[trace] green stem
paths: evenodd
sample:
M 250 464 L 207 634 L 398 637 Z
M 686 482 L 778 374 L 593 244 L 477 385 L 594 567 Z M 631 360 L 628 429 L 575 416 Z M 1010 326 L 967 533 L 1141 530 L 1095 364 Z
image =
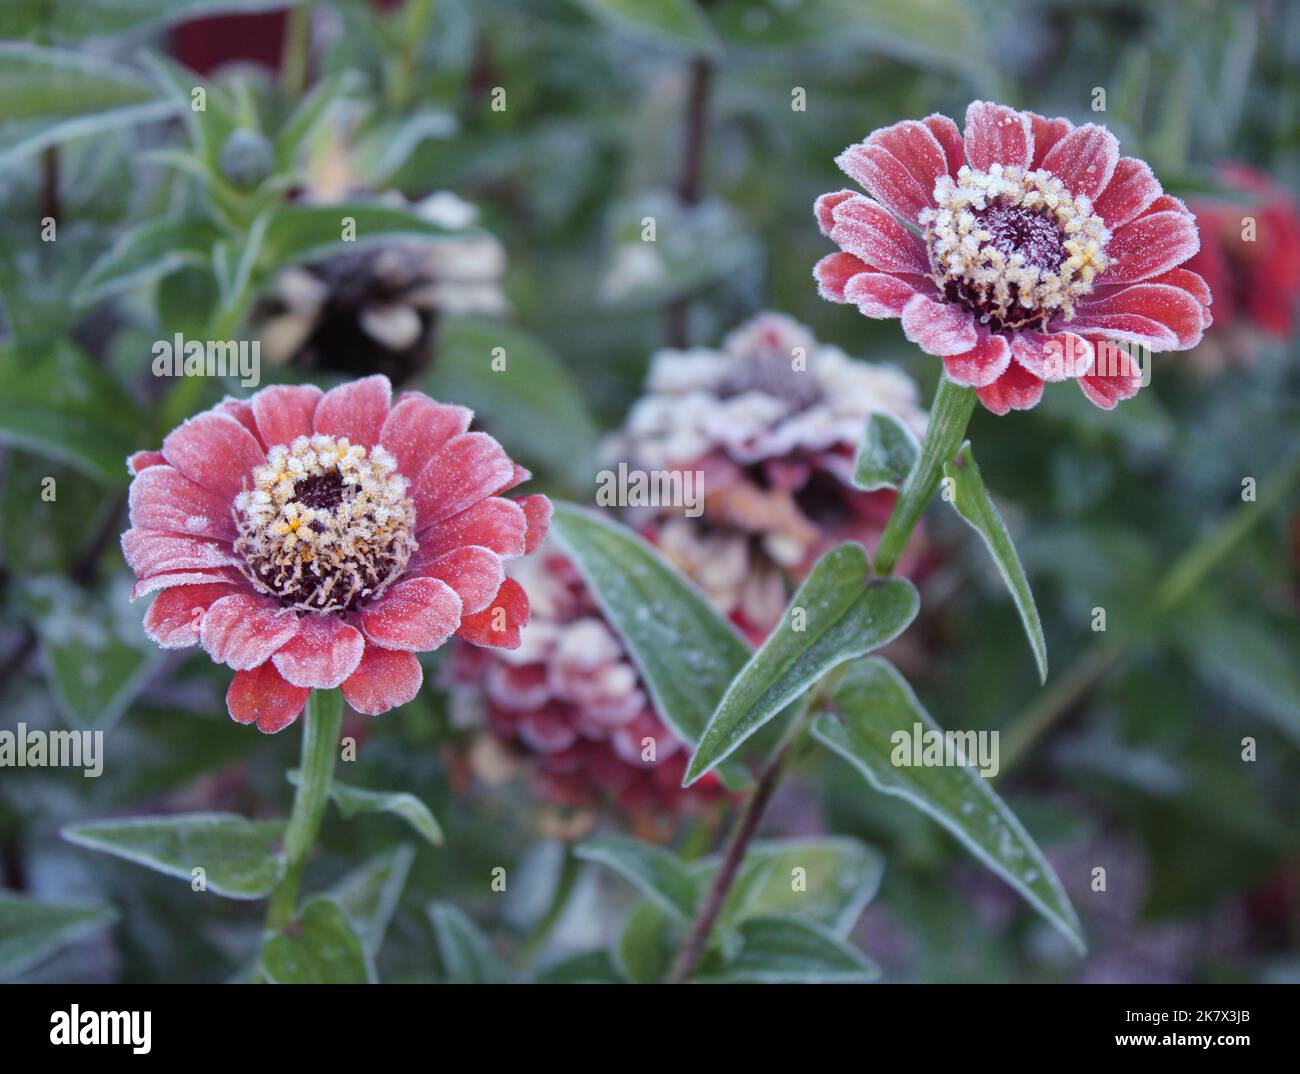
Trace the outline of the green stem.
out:
M 302 0 L 288 11 L 281 67 L 281 84 L 286 94 L 292 97 L 300 95 L 306 86 L 311 39 L 312 10 L 315 0 Z
M 899 490 L 899 495 L 881 538 L 874 564 L 876 575 L 883 577 L 892 573 L 929 501 L 940 484 L 944 464 L 952 459 L 960 449 L 976 400 L 975 389 L 956 385 L 945 376 L 941 380 L 931 409 L 927 431 L 918 459 Z
M 416 72 L 424 43 L 428 35 L 434 12 L 434 0 L 407 0 L 402 33 L 403 42 L 389 85 L 389 102 L 396 109 L 404 109 L 412 97 Z
M 1158 582 L 1153 598 L 1156 616 L 1165 616 L 1175 611 L 1201 584 L 1204 580 L 1284 497 L 1300 474 L 1300 461 L 1293 461 L 1260 482 L 1266 493 L 1255 502 L 1245 502 L 1225 516 L 1214 528 L 1196 542 L 1178 559 Z M 1002 776 L 1108 672 L 1121 661 L 1127 651 L 1122 642 L 1106 639 L 1091 646 L 1048 691 L 1043 694 L 1011 723 L 1004 737 L 1000 772 Z
M 270 897 L 266 922 L 269 931 L 281 930 L 293 920 L 304 865 L 316 838 L 328 799 L 336 760 L 342 717 L 342 695 L 336 690 L 314 690 L 309 696 L 304 717 L 303 740 L 299 780 L 289 821 L 285 833 L 283 851 L 286 863 L 284 874 Z

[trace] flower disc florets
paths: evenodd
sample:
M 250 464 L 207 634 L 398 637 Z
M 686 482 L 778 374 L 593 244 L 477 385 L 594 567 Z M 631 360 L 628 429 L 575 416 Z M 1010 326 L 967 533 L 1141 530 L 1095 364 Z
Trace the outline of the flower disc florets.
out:
M 1076 300 L 1092 292 L 1093 281 L 1111 263 L 1104 249 L 1111 235 L 1086 196 L 1073 196 L 1057 177 L 1042 169 L 1030 171 L 994 164 L 988 172 L 977 172 L 963 165 L 955 177 L 940 175 L 934 192 L 938 207 L 923 209 L 917 218 L 924 227 L 932 279 L 950 302 L 962 302 L 993 331 L 1031 327 L 1042 329 L 1059 312 L 1067 322 L 1073 319 Z
M 245 560 L 240 569 L 258 591 L 278 598 L 284 605 L 304 611 L 339 612 L 355 608 L 362 598 L 379 596 L 403 572 L 416 545 L 414 536 L 415 514 L 406 479 L 396 473 L 397 461 L 381 446 L 370 451 L 343 438 L 315 434 L 269 450 L 266 464 L 253 469 L 251 490 L 240 493 L 235 500 L 235 521 L 239 535 L 233 547 Z

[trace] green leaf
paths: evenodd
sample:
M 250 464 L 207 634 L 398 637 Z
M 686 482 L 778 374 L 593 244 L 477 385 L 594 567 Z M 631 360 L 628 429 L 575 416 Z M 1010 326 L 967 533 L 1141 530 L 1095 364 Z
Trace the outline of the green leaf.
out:
M 628 982 L 609 953 L 603 949 L 571 956 L 548 967 L 536 978 L 538 984 L 619 984 Z
M 125 486 L 130 479 L 124 461 L 140 444 L 141 433 L 148 427 L 138 408 L 109 374 L 90 360 L 70 342 L 61 339 L 49 353 L 0 345 L 0 443 L 28 450 L 66 463 L 105 484 Z
M 690 785 L 737 749 L 746 739 L 813 686 L 833 667 L 889 643 L 911 623 L 920 605 L 914 585 L 903 579 L 871 580 L 867 552 L 857 543 L 844 543 L 821 557 L 795 594 L 780 623 L 728 687 L 700 740 L 684 777 L 684 785 Z
M 823 714 L 814 722 L 813 735 L 852 764 L 878 791 L 905 799 L 944 826 L 981 861 L 1010 884 L 1082 953 L 1085 944 L 1078 918 L 1050 865 L 1023 826 L 986 780 L 968 765 L 904 766 L 893 763 L 896 735 L 911 743 L 915 727 L 943 734 L 943 730 L 920 704 L 908 683 L 882 658 L 872 657 L 848 669 L 834 694 L 835 715 Z
M 368 957 L 372 959 L 376 956 L 397 905 L 415 855 L 414 847 L 402 844 L 372 859 L 347 875 L 331 890 L 330 895 L 343 910 L 353 930 L 359 938 Z
M 866 492 L 885 488 L 896 489 L 901 487 L 920 455 L 920 446 L 911 430 L 892 414 L 884 412 L 875 412 L 868 417 L 863 437 L 859 445 L 854 465 L 853 484 Z
M 291 932 L 280 932 L 268 938 L 262 948 L 261 971 L 271 983 L 296 984 L 350 984 L 375 983 L 376 977 L 372 961 L 342 907 L 333 897 L 316 896 L 302 906 Z
M 223 235 L 206 217 L 183 216 L 149 221 L 123 232 L 111 248 L 94 263 L 77 288 L 75 299 L 79 305 L 89 305 L 107 296 L 148 281 L 165 277 L 187 266 L 207 267 L 210 262 L 212 247 Z
M 1009 533 L 986 487 L 967 441 L 953 460 L 944 463 L 944 475 L 950 482 L 954 506 L 964 519 L 979 533 L 1012 595 L 1034 655 L 1041 682 L 1046 682 L 1048 668 L 1045 638 L 1029 584 Z
M 625 837 L 606 837 L 586 840 L 574 849 L 579 858 L 605 865 L 624 877 L 657 906 L 682 921 L 689 921 L 694 915 L 700 892 L 685 864 L 670 851 L 662 847 Z
M 45 902 L 35 898 L 0 891 L 0 980 L 12 979 L 36 965 L 59 949 L 114 922 L 118 915 L 109 907 Z
M 465 230 L 453 230 L 428 220 L 412 210 L 370 202 L 325 205 L 289 204 L 279 207 L 267 229 L 261 253 L 261 264 L 264 269 L 275 269 L 287 264 L 314 259 L 343 248 L 356 249 L 375 242 L 403 237 L 428 239 L 465 235 Z M 355 224 L 355 240 L 343 240 L 345 224 L 349 220 Z
M 720 967 L 702 969 L 692 980 L 702 983 L 867 983 L 879 977 L 879 970 L 855 948 L 818 925 L 793 917 L 772 916 L 753 918 L 740 925 L 739 932 L 741 944 L 738 956 Z
M 56 116 L 79 116 L 89 112 L 104 111 L 156 99 L 157 94 L 148 81 L 132 70 L 81 52 L 17 42 L 0 42 L 0 117 L 7 121 Z
M 144 634 L 139 611 L 129 604 L 130 582 L 119 574 L 105 592 L 88 592 L 62 576 L 47 575 L 29 579 L 22 585 L 20 600 L 32 619 L 48 665 L 48 673 L 54 696 L 67 719 L 77 727 L 105 729 L 113 726 L 154 675 L 165 656 Z
M 578 0 L 582 5 L 595 16 L 616 29 L 626 30 L 637 35 L 695 53 L 717 55 L 721 50 L 720 40 L 695 0 Z
M 451 983 L 474 984 L 503 983 L 509 979 L 508 970 L 494 949 L 489 939 L 467 915 L 449 902 L 432 903 L 428 908 L 447 982 Z
M 696 743 L 727 686 L 749 657 L 749 649 L 733 625 L 715 611 L 698 589 L 667 564 L 649 544 L 630 530 L 573 505 L 557 501 L 551 530 L 572 558 L 600 606 L 628 648 L 653 701 L 655 710 L 683 742 Z
M 286 825 L 280 821 L 251 821 L 234 814 L 196 813 L 171 816 L 131 818 L 89 822 L 64 827 L 62 836 L 74 844 L 107 853 L 187 881 L 193 881 L 195 868 L 204 869 L 207 892 L 234 899 L 249 900 L 265 897 L 275 887 L 284 865 L 276 849 Z
M 384 792 L 368 790 L 335 780 L 331 781 L 329 795 L 345 819 L 351 819 L 362 813 L 384 812 L 400 817 L 433 846 L 442 846 L 444 839 L 443 832 L 435 817 L 425 804 L 409 792 Z M 297 769 L 285 773 L 291 784 L 297 786 L 301 778 Z
M 584 403 L 582 390 L 573 375 L 543 341 L 519 328 L 494 320 L 455 317 L 444 320 L 439 328 L 437 357 L 426 387 L 435 398 L 453 399 L 476 410 L 476 420 L 523 463 L 560 478 L 572 489 L 588 489 L 593 478 L 591 461 L 597 454 L 598 430 Z M 494 369 L 494 359 L 503 352 L 505 369 Z
M 791 914 L 840 940 L 848 936 L 878 889 L 884 862 L 879 852 L 849 837 L 807 838 L 756 841 L 751 844 L 713 930 L 715 945 L 705 960 L 713 964 L 730 949 L 733 954 L 741 945 L 740 927 L 752 918 Z M 616 960 L 626 977 L 638 983 L 652 983 L 664 980 L 685 938 L 688 925 L 680 916 L 666 912 L 658 902 L 646 899 L 629 916 L 617 946 Z M 721 854 L 688 864 L 687 868 L 697 891 L 706 892 L 721 865 Z
M 847 937 L 877 892 L 884 869 L 884 859 L 877 850 L 847 836 L 757 841 L 750 846 L 718 920 L 731 926 L 755 916 L 789 914 L 814 923 L 841 939 Z M 696 882 L 702 889 L 716 873 L 718 859 L 710 858 L 706 869 L 697 870 Z
M 23 120 L 13 120 L 0 126 L 0 171 L 52 146 L 83 137 L 104 135 L 111 131 L 170 118 L 177 111 L 173 101 L 149 101 L 144 103 L 99 110 L 76 116 L 47 116 Z
M 653 903 L 645 901 L 630 913 L 620 936 L 614 955 L 614 960 L 622 976 L 635 983 L 648 984 L 661 982 L 668 976 L 677 953 L 685 939 L 686 925 L 663 911 Z

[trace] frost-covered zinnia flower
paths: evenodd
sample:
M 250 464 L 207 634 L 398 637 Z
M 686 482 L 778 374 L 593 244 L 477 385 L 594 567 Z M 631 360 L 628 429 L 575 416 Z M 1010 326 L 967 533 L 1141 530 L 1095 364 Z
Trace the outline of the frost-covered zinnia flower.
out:
M 1204 277 L 1215 295 L 1215 330 L 1210 336 L 1242 335 L 1239 329 L 1281 338 L 1292 334 L 1300 301 L 1300 214 L 1291 195 L 1266 176 L 1238 163 L 1220 167 L 1218 176 L 1231 196 L 1218 198 L 1203 197 L 1193 202 L 1201 237 L 1201 249 L 1187 265 Z M 1250 339 L 1233 339 L 1233 357 L 1250 358 Z
M 510 564 L 509 574 L 530 593 L 531 619 L 521 645 L 508 653 L 456 646 L 451 665 L 452 681 L 473 688 L 462 700 L 482 699 L 488 730 L 507 747 L 535 759 L 540 798 L 573 809 L 611 801 L 643 831 L 653 831 L 655 820 L 702 808 L 723 792 L 712 775 L 687 790 L 681 787 L 690 749 L 661 722 L 629 654 L 598 608 L 571 561 L 548 546 L 537 555 Z
M 426 364 L 438 319 L 443 316 L 503 314 L 509 308 L 502 285 L 506 255 L 500 243 L 486 231 L 472 230 L 478 209 L 448 192 L 440 192 L 409 208 L 430 221 L 464 233 L 435 239 L 404 238 L 374 244 L 280 272 L 258 309 L 263 344 L 270 362 L 355 375 L 376 372 L 404 382 Z
M 817 342 L 809 330 L 785 315 L 762 313 L 729 335 L 720 349 L 664 350 L 653 358 L 644 394 L 607 446 L 608 456 L 640 471 L 697 474 L 702 514 L 692 518 L 678 505 L 633 514 L 633 520 L 662 552 L 703 588 L 715 606 L 759 642 L 784 610 L 791 583 L 799 581 L 824 550 L 847 539 L 874 548 L 894 503 L 893 491 L 863 492 L 851 484 L 855 452 L 869 413 L 892 413 L 921 438 L 927 423 L 915 383 L 896 367 L 853 360 L 837 347 Z
M 423 678 L 415 653 L 436 649 L 453 634 L 477 646 L 517 647 L 529 612 L 524 589 L 504 575 L 503 561 L 532 551 L 546 534 L 551 506 L 542 495 L 511 499 L 501 495 L 530 476 L 487 434 L 467 431 L 472 413 L 410 392 L 392 402 L 388 378 L 372 376 L 323 392 L 312 386 L 268 386 L 246 401 L 228 400 L 172 430 L 159 450 L 131 456 L 130 523 L 121 540 L 126 560 L 138 578 L 132 597 L 158 592 L 144 619 L 148 636 L 167 649 L 201 644 L 213 659 L 236 670 L 226 698 L 233 719 L 271 733 L 295 720 L 312 689 L 338 688 L 357 712 L 374 715 L 414 698 Z
M 1195 347 L 1209 321 L 1210 290 L 1201 276 L 1182 267 L 1200 246 L 1193 216 L 1179 199 L 1166 195 L 1145 161 L 1119 155 L 1118 141 L 1104 126 L 1072 124 L 980 100 L 968 106 L 964 135 L 950 118 L 937 114 L 880 129 L 836 158 L 838 165 L 876 199 L 848 190 L 821 195 L 814 207 L 819 226 L 842 250 L 821 260 L 813 271 L 824 298 L 855 305 L 869 318 L 900 317 L 906 338 L 942 360 L 952 382 L 976 388 L 983 405 L 996 413 L 1035 406 L 1047 380 L 1076 379 L 1089 400 L 1106 409 L 1135 394 L 1142 381 L 1136 364 L 1114 345 L 1136 344 L 1157 352 Z

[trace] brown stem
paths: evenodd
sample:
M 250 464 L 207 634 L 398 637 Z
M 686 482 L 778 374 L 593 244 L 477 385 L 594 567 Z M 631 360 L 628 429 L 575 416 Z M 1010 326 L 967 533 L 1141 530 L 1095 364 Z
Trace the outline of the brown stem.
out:
M 698 204 L 702 195 L 702 164 L 708 124 L 708 107 L 713 75 L 713 66 L 709 60 L 699 57 L 692 62 L 685 121 L 685 137 L 676 191 L 679 202 L 687 208 Z M 667 339 L 669 346 L 681 349 L 689 345 L 688 315 L 690 298 L 682 297 L 671 302 L 667 312 Z
M 59 158 L 57 146 L 50 146 L 42 153 L 42 216 L 58 220 L 61 208 L 59 190 L 60 183 L 59 174 Z
M 766 765 L 731 837 L 716 876 L 707 894 L 687 940 L 679 954 L 668 977 L 668 983 L 677 984 L 685 982 L 698 966 L 713 927 L 720 913 L 765 810 L 778 783 L 793 743 L 788 739 Z

